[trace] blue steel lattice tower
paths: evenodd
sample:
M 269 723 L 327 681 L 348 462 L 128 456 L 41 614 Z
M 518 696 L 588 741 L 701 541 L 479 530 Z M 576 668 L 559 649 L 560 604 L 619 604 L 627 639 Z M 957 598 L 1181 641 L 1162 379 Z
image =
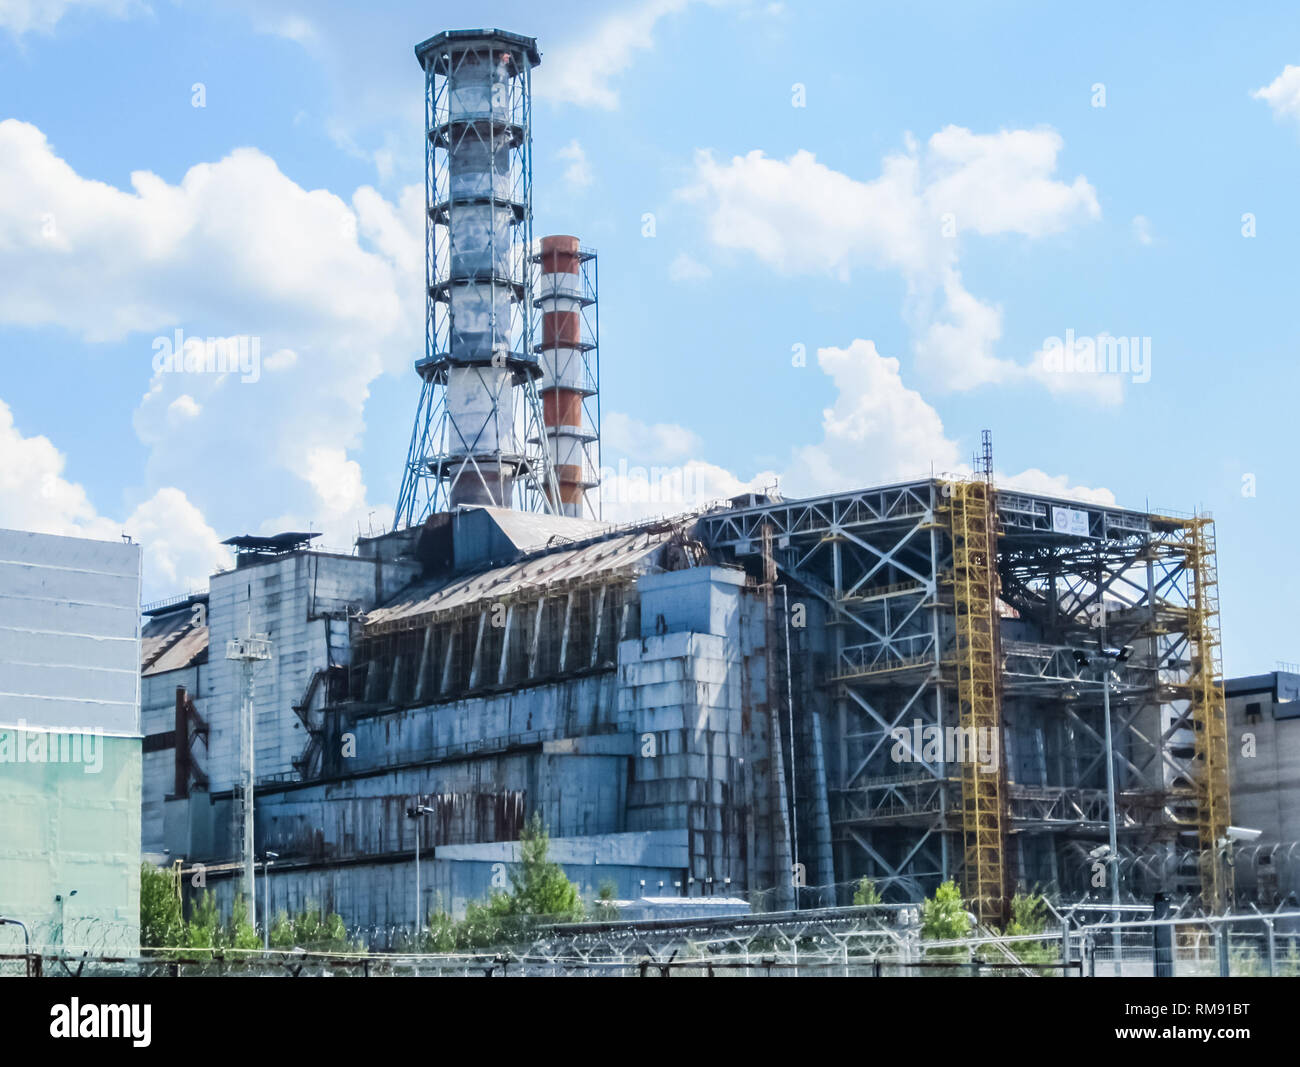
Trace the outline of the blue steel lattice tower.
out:
M 415 47 L 426 81 L 426 351 L 415 367 L 423 383 L 395 518 L 396 528 L 420 523 L 432 513 L 464 505 L 488 505 L 550 511 L 558 495 L 549 461 L 537 380 L 542 373 L 532 341 L 531 71 L 541 60 L 534 39 L 498 30 L 468 30 L 443 32 Z

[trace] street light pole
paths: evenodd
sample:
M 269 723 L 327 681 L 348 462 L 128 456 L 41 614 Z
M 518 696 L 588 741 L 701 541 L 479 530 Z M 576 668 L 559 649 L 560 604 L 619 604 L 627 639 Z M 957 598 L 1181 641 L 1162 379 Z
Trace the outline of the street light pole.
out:
M 263 921 L 264 927 L 264 949 L 269 951 L 269 934 L 271 922 L 269 884 L 269 867 L 273 859 L 279 858 L 278 853 L 267 850 L 264 854 L 263 873 L 264 897 Z
M 1103 665 L 1102 679 L 1107 792 L 1108 800 L 1108 825 L 1111 867 L 1111 895 L 1113 910 L 1112 923 L 1120 923 L 1119 862 L 1117 844 L 1117 824 L 1115 768 L 1110 699 L 1111 662 L 1107 652 L 1107 616 L 1104 584 L 1099 573 L 1099 596 L 1100 646 Z M 1122 972 L 1122 942 L 1119 927 L 1115 925 L 1112 931 L 1116 976 Z
M 66 915 L 66 903 L 69 898 L 76 895 L 78 891 L 74 889 L 69 892 L 66 897 L 62 894 L 56 894 L 55 900 L 59 905 L 60 910 L 59 929 L 59 944 L 61 954 L 64 950 L 66 945 L 65 923 Z
M 432 809 L 423 805 L 417 805 L 407 809 L 407 816 L 415 821 L 415 926 L 417 935 L 423 932 L 423 924 L 421 912 L 420 854 L 420 817 L 425 814 L 432 813 Z
M 1119 870 L 1118 863 L 1116 803 L 1112 725 L 1110 702 L 1110 671 L 1108 663 L 1103 671 L 1103 683 L 1104 739 L 1107 757 L 1106 762 L 1106 771 L 1108 806 L 1108 826 L 1111 873 L 1111 895 L 1113 911 L 1113 922 L 1117 924 L 1120 920 Z M 1113 950 L 1117 976 L 1120 972 L 1122 948 L 1120 929 L 1116 925 L 1113 929 Z

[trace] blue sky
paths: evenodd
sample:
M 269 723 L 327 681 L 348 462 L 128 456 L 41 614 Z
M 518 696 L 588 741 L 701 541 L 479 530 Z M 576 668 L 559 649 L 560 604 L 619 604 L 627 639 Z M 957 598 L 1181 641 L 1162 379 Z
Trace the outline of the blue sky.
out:
M 600 252 L 605 463 L 673 467 L 687 474 L 685 498 L 643 502 L 626 478 L 610 481 L 608 515 L 680 508 L 777 479 L 791 496 L 960 469 L 990 427 L 1001 481 L 1132 505 L 1212 510 L 1218 521 L 1227 670 L 1242 674 L 1300 658 L 1293 607 L 1300 585 L 1288 560 L 1300 516 L 1295 473 L 1297 176 L 1300 134 L 1300 12 L 1291 5 L 1142 5 L 763 3 L 744 0 L 642 0 L 624 5 L 176 3 L 165 0 L 0 0 L 0 525 L 145 541 L 148 597 L 201 585 L 230 534 L 310 525 L 343 547 L 357 527 L 390 519 L 418 390 L 410 366 L 422 346 L 422 80 L 411 46 L 442 29 L 488 25 L 538 37 L 534 122 L 536 233 L 575 233 Z M 154 372 L 155 341 L 180 329 L 192 337 L 258 337 L 264 364 L 259 381 Z M 1149 338 L 1144 373 L 1065 372 L 1046 355 L 1065 333 Z

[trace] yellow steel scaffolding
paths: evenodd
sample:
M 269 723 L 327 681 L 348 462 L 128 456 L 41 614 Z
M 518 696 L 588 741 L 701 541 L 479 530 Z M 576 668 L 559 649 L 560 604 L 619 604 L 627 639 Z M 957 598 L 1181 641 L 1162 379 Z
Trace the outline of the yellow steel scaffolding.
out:
M 982 736 L 996 737 L 1001 752 L 1001 731 L 995 603 L 997 594 L 996 537 L 993 515 L 993 487 L 984 479 L 950 483 L 949 513 L 953 548 L 953 576 L 959 723 L 969 743 Z M 963 893 L 982 922 L 1002 921 L 1005 904 L 1004 853 L 1005 808 L 1002 759 L 996 771 L 988 772 L 974 759 L 966 759 L 961 768 L 963 851 Z
M 1191 714 L 1195 735 L 1195 761 L 1200 774 L 1196 784 L 1198 837 L 1203 905 L 1216 913 L 1232 903 L 1232 870 L 1221 854 L 1230 820 L 1230 807 L 1226 712 L 1222 679 L 1216 549 L 1213 520 L 1208 516 L 1198 516 L 1187 523 L 1185 545 L 1193 582 L 1189 603 L 1189 639 L 1191 643 Z

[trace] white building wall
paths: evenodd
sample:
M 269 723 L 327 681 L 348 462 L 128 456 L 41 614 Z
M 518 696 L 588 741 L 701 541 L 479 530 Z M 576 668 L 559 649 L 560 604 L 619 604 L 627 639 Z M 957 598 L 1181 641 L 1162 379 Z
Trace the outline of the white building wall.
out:
M 0 530 L 0 913 L 26 923 L 34 948 L 131 952 L 138 946 L 141 819 L 141 757 L 139 691 L 141 549 L 136 545 Z M 21 950 L 22 932 L 11 926 L 0 928 L 0 952 Z

